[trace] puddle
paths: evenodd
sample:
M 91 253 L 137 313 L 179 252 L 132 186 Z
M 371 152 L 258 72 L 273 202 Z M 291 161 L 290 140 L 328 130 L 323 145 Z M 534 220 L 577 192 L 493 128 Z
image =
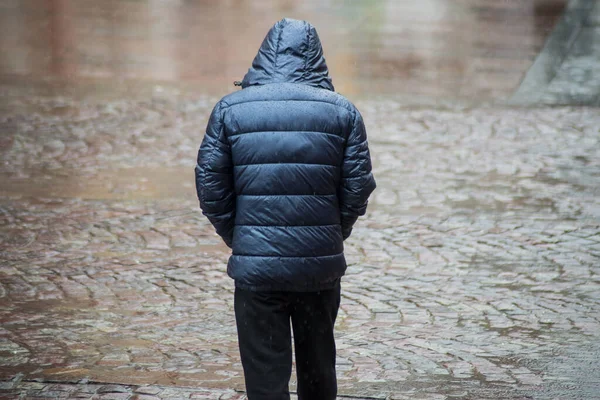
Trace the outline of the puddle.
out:
M 75 170 L 70 174 L 63 171 L 27 171 L 31 178 L 23 179 L 15 178 L 11 176 L 0 176 L 0 196 L 11 197 L 43 197 L 76 198 L 94 200 L 133 200 L 166 199 L 178 198 L 192 200 L 196 198 L 193 167 L 183 168 L 163 167 L 165 168 L 125 168 L 117 170 L 100 169 L 92 176 L 79 176 Z

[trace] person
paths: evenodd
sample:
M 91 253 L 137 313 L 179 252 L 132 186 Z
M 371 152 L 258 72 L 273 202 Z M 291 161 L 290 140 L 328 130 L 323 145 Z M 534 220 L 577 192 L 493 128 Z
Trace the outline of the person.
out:
M 369 196 L 376 186 L 371 170 L 371 163 L 365 127 L 361 114 L 348 100 L 334 91 L 317 32 L 310 23 L 284 18 L 270 29 L 241 85 L 242 89 L 223 98 L 214 107 L 199 151 L 195 172 L 197 193 L 202 211 L 232 251 L 226 271 L 235 282 L 234 308 L 247 395 L 250 400 L 271 399 L 289 399 L 289 382 L 292 370 L 291 323 L 295 348 L 298 398 L 302 400 L 335 399 L 337 392 L 335 357 L 334 325 L 340 303 L 340 280 L 347 267 L 343 251 L 343 241 L 348 238 L 358 217 L 365 214 Z

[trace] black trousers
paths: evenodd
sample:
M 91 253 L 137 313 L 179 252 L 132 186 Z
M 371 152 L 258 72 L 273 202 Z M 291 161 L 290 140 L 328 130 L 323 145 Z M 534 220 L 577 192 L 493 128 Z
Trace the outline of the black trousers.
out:
M 340 303 L 340 289 L 339 284 L 335 289 L 316 292 L 254 292 L 236 288 L 234 303 L 240 351 L 245 377 L 247 395 L 249 400 L 290 400 L 288 384 L 291 376 L 292 357 L 290 319 L 293 330 L 296 360 L 298 400 L 332 400 L 336 398 L 337 386 L 335 365 L 336 351 L 334 337 L 334 325 Z

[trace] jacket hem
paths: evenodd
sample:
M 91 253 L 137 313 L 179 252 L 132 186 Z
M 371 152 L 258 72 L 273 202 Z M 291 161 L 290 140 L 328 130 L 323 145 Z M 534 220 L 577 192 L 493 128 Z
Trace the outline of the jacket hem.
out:
M 314 292 L 333 289 L 340 285 L 341 277 L 333 280 L 317 284 L 305 285 L 278 284 L 266 285 L 252 285 L 243 283 L 235 280 L 235 287 L 244 290 L 256 292 L 268 292 L 272 291 L 281 292 Z

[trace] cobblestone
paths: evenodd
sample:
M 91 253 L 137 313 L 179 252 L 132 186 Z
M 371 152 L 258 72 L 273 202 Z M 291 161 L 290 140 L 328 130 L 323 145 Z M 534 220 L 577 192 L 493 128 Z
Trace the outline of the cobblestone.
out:
M 18 383 L 12 390 L 0 390 L 0 398 L 13 399 L 72 399 L 109 400 L 153 400 L 164 399 L 168 400 L 185 399 L 220 400 L 243 400 L 247 397 L 242 393 L 231 390 L 214 390 L 190 388 L 179 388 L 159 386 L 108 385 L 84 383 L 62 384 L 47 384 L 27 381 Z
M 358 99 L 357 103 L 367 121 L 378 184 L 366 218 L 360 221 L 346 246 L 349 264 L 337 327 L 340 394 L 361 398 L 440 399 L 599 398 L 600 372 L 593 362 L 600 354 L 600 112 L 590 108 L 516 109 L 506 108 L 443 109 L 405 108 L 391 100 Z M 239 398 L 243 385 L 232 307 L 233 284 L 224 272 L 228 252 L 197 209 L 191 173 L 196 151 L 213 98 L 165 97 L 146 101 L 120 100 L 97 103 L 65 98 L 34 97 L 12 103 L 1 115 L 2 133 L 0 183 L 0 362 L 1 396 L 9 396 L 93 398 Z M 101 394 L 101 384 L 72 384 L 83 379 L 111 384 L 115 390 Z M 21 383 L 5 386 L 18 372 L 24 375 Z

